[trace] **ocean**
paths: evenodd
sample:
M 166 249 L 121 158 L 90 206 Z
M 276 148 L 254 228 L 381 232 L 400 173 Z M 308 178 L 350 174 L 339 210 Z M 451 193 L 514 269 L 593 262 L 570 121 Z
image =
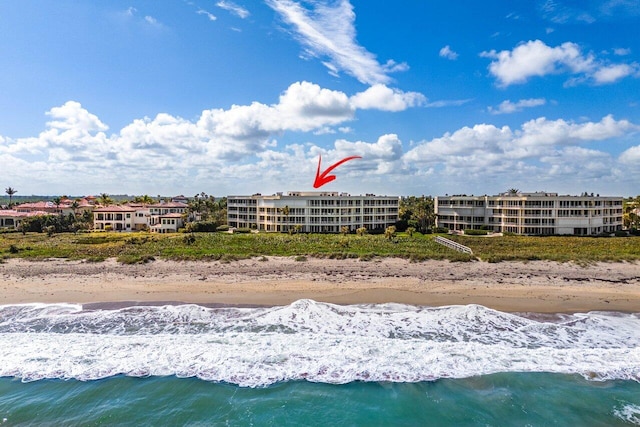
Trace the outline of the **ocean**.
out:
M 640 313 L 597 312 L 553 315 L 506 313 L 475 305 L 432 308 L 397 304 L 339 306 L 305 299 L 283 307 L 207 307 L 192 305 L 134 306 L 120 308 L 66 304 L 0 305 L 0 426 L 27 425 L 371 425 L 436 426 L 640 425 Z

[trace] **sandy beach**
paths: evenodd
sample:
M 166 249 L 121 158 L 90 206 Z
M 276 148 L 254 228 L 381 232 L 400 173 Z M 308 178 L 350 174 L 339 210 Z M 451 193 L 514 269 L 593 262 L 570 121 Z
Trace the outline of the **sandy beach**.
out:
M 304 298 L 340 304 L 377 303 L 391 302 L 433 306 L 464 304 L 478 304 L 504 311 L 516 312 L 567 313 L 598 310 L 640 312 L 640 265 L 631 263 L 601 263 L 585 266 L 544 261 L 491 263 L 479 262 L 455 263 L 444 261 L 431 261 L 412 263 L 406 260 L 389 258 L 368 261 L 315 259 L 296 261 L 292 258 L 267 257 L 224 263 L 216 261 L 183 262 L 158 260 L 146 264 L 124 265 L 113 260 L 97 263 L 61 260 L 31 261 L 11 259 L 0 264 L 0 304 L 67 302 L 71 303 L 121 305 L 173 302 L 236 305 L 283 305 Z

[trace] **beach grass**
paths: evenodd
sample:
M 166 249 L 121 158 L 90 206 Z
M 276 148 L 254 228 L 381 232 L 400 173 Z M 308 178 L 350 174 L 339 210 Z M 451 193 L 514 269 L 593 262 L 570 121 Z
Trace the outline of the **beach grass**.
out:
M 434 235 L 422 235 L 416 232 L 412 237 L 399 232 L 392 240 L 381 235 L 283 234 L 278 233 L 234 234 L 223 233 L 169 234 L 97 232 L 79 234 L 67 233 L 52 235 L 33 233 L 6 233 L 0 235 L 0 258 L 19 258 L 34 259 L 61 258 L 99 262 L 108 258 L 116 258 L 123 263 L 144 263 L 159 259 L 182 260 L 216 260 L 227 262 L 254 257 L 276 256 L 293 257 L 312 257 L 338 259 L 355 258 L 365 261 L 378 257 L 398 257 L 416 261 L 431 259 L 445 259 L 453 261 L 469 261 L 477 259 L 492 262 L 515 260 L 549 260 L 562 262 L 573 261 L 583 263 L 606 261 L 640 261 L 640 237 L 611 238 L 506 236 L 489 238 L 480 236 L 447 236 L 454 240 L 473 249 L 474 255 L 460 253 L 433 242 Z

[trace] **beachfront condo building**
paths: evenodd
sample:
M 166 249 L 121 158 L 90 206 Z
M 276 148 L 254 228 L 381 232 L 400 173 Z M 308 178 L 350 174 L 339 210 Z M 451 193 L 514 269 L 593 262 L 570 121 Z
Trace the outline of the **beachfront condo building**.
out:
M 440 196 L 435 198 L 435 209 L 437 225 L 451 230 L 486 229 L 496 232 L 508 232 L 527 235 L 596 235 L 602 233 L 612 233 L 622 229 L 623 219 L 623 197 L 604 197 L 584 194 L 580 196 L 560 195 L 556 193 L 538 192 L 531 193 L 507 192 L 492 196 Z
M 227 222 L 229 226 L 239 228 L 254 228 L 261 231 L 280 232 L 293 230 L 314 233 L 338 233 L 346 226 L 351 232 L 363 227 L 369 230 L 382 229 L 395 224 L 398 220 L 399 204 L 399 196 L 378 196 L 371 194 L 352 196 L 346 193 L 330 192 L 307 192 L 293 191 L 286 194 L 280 193 L 267 196 L 256 194 L 249 196 L 227 196 Z

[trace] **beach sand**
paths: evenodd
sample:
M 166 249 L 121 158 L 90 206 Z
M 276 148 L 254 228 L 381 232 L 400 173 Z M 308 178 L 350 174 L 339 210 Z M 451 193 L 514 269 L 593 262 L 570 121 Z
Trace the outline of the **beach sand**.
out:
M 585 266 L 544 261 L 488 263 L 479 261 L 458 263 L 432 260 L 416 263 L 401 259 L 385 258 L 363 261 L 355 259 L 335 260 L 310 258 L 306 261 L 297 261 L 293 258 L 267 257 L 225 263 L 217 261 L 173 261 L 157 260 L 146 264 L 123 265 L 112 259 L 99 263 L 60 260 L 32 261 L 9 259 L 0 264 L 0 304 L 63 302 L 112 306 L 169 302 L 248 306 L 263 305 L 285 305 L 304 298 L 340 304 L 383 303 L 391 302 L 430 306 L 477 304 L 508 312 L 570 313 L 599 310 L 610 311 L 640 312 L 640 263 L 601 263 Z

